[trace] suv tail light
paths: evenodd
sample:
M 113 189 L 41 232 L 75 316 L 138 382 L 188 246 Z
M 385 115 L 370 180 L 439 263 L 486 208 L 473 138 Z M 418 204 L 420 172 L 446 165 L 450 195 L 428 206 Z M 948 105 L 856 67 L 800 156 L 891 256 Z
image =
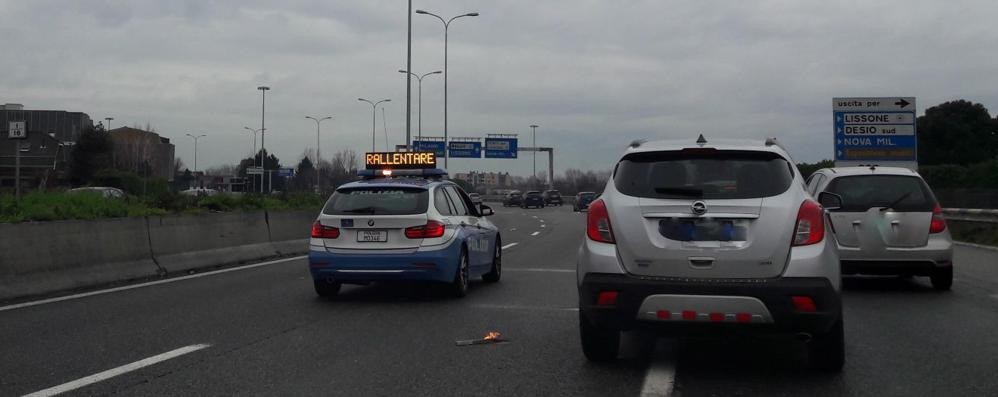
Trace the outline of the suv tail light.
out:
M 607 209 L 603 200 L 592 201 L 589 206 L 589 211 L 587 217 L 587 235 L 589 239 L 600 242 L 609 243 L 615 243 L 611 225 Z
M 438 238 L 443 236 L 445 231 L 445 225 L 438 221 L 430 220 L 424 225 L 405 228 L 404 232 L 405 236 L 410 239 Z
M 929 232 L 931 234 L 941 233 L 946 230 L 946 222 L 942 216 L 942 210 L 938 202 L 933 209 Z
M 800 207 L 796 223 L 793 241 L 793 246 L 803 246 L 815 244 L 822 241 L 825 233 L 824 216 L 823 208 L 819 204 L 812 200 L 805 200 Z
M 320 221 L 316 220 L 312 225 L 311 234 L 311 238 L 335 239 L 339 237 L 340 233 L 340 229 L 335 227 L 322 225 Z

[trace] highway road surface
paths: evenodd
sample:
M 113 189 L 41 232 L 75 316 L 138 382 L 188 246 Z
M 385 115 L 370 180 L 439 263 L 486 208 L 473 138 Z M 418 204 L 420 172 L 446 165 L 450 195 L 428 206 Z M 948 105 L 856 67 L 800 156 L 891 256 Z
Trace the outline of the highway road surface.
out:
M 998 251 L 959 247 L 955 256 L 956 278 L 952 292 L 935 292 L 924 278 L 846 278 L 844 295 L 847 363 L 840 375 L 803 370 L 803 348 L 798 344 L 765 339 L 667 340 L 640 334 L 625 335 L 621 361 L 610 364 L 587 363 L 578 343 L 574 256 L 583 235 L 584 216 L 564 207 L 535 210 L 496 208 L 504 245 L 504 276 L 499 284 L 475 283 L 465 299 L 452 299 L 434 289 L 408 285 L 346 286 L 338 300 L 322 300 L 315 296 L 303 257 L 68 299 L 0 308 L 0 396 L 36 394 L 157 396 L 172 395 L 380 395 L 626 396 L 653 395 L 711 396 L 829 396 L 998 395 Z M 460 347 L 454 341 L 480 338 L 490 331 L 500 331 L 508 343 Z

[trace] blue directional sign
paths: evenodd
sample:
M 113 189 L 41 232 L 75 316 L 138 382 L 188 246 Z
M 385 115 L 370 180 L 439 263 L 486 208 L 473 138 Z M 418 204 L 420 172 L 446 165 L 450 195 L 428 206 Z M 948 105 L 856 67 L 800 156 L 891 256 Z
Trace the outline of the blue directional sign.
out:
M 513 159 L 517 158 L 518 141 L 517 138 L 510 138 L 488 137 L 484 139 L 485 145 L 485 158 L 500 158 Z
M 865 165 L 887 165 L 913 168 L 917 167 L 916 107 L 914 97 L 884 97 L 872 98 L 833 98 L 833 125 L 836 166 Z
M 448 146 L 448 156 L 451 158 L 481 158 L 482 150 L 482 146 L 481 142 L 470 141 L 458 142 L 451 141 Z
M 414 151 L 421 152 L 434 152 L 437 157 L 443 158 L 445 155 L 446 142 L 442 140 L 414 140 L 413 143 Z
M 295 169 L 291 168 L 281 168 L 277 170 L 278 176 L 283 177 L 291 177 L 295 175 Z

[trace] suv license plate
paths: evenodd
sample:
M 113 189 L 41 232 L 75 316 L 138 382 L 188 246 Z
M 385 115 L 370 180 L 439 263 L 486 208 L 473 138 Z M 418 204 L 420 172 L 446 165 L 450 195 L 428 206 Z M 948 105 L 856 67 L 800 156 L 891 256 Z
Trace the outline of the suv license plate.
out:
M 361 230 L 363 231 L 358 231 L 357 240 L 359 242 L 387 242 L 387 231 L 371 231 Z

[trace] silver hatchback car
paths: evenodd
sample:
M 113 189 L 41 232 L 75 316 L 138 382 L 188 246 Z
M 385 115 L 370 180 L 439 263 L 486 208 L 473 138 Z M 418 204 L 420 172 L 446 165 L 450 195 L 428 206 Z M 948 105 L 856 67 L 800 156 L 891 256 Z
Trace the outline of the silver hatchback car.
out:
M 839 259 L 834 242 L 830 240 L 826 212 L 805 190 L 804 180 L 788 154 L 773 140 L 755 142 L 729 141 L 707 142 L 703 137 L 696 141 L 662 141 L 632 144 L 619 160 L 601 198 L 589 205 L 586 238 L 579 249 L 577 263 L 582 348 L 587 358 L 598 361 L 616 359 L 621 331 L 646 327 L 668 335 L 724 335 L 750 333 L 772 333 L 792 335 L 808 341 L 809 363 L 813 368 L 839 370 L 844 362 L 844 341 L 841 305 Z
M 917 172 L 905 168 L 883 167 L 848 167 L 817 170 L 809 179 L 808 188 L 829 209 L 834 235 L 838 245 L 843 274 L 930 276 L 934 289 L 945 290 L 951 289 L 953 274 L 953 243 L 945 221 L 941 215 L 941 209 L 929 187 Z

